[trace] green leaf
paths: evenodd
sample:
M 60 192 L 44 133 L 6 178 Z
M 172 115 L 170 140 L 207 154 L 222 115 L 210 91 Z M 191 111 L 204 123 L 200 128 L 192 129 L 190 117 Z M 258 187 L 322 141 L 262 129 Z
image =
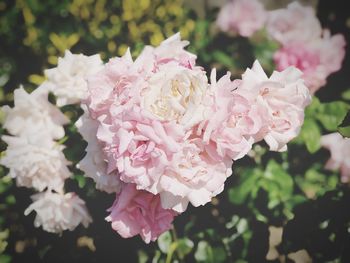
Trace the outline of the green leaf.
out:
M 227 54 L 226 53 L 219 50 L 215 50 L 212 54 L 213 60 L 218 62 L 225 66 L 230 68 L 234 68 L 235 66 L 234 62 L 233 57 Z
M 338 132 L 343 136 L 349 138 L 350 138 L 350 126 L 346 126 L 348 127 L 340 127 L 338 128 Z
M 259 170 L 255 169 L 249 169 L 241 175 L 241 177 L 238 186 L 229 189 L 228 193 L 229 197 L 229 201 L 234 204 L 243 204 L 247 198 L 248 196 L 257 185 L 257 180 L 261 177 L 261 173 L 259 173 Z
M 15 204 L 16 203 L 16 199 L 14 195 L 8 195 L 6 198 L 6 204 L 11 205 Z
M 226 259 L 227 259 L 226 252 L 224 248 L 220 246 L 221 247 L 214 247 L 213 250 L 213 257 L 215 258 L 215 262 L 219 263 L 223 262 L 227 262 Z
M 348 137 L 349 139 L 350 135 L 350 112 L 348 112 L 346 116 L 342 122 L 339 126 L 338 128 L 338 132 L 344 136 L 344 137 Z
M 177 241 L 178 244 L 177 249 L 178 254 L 180 258 L 180 259 L 184 259 L 185 256 L 191 252 L 194 246 L 194 244 L 190 239 L 186 238 L 182 238 Z
M 79 188 L 83 188 L 86 184 L 86 177 L 83 175 L 74 175 L 73 179 L 75 179 L 78 183 Z
M 300 135 L 306 146 L 308 151 L 311 153 L 314 153 L 320 149 L 321 145 L 320 146 L 321 133 L 320 129 L 315 121 L 311 119 L 305 119 L 304 123 L 301 129 Z
M 159 248 L 164 254 L 168 253 L 170 246 L 172 242 L 172 238 L 170 232 L 171 231 L 166 231 L 168 232 L 165 232 L 161 235 L 159 237 L 157 241 Z
M 312 101 L 310 105 L 306 107 L 305 112 L 305 116 L 308 117 L 313 118 L 315 113 L 316 113 L 318 109 L 321 105 L 321 103 L 317 97 L 313 96 L 312 99 Z
M 288 198 L 292 195 L 293 191 L 293 181 L 292 177 L 288 174 L 282 166 L 274 160 L 270 160 L 267 165 L 265 170 L 264 177 L 269 179 L 270 180 L 275 182 L 278 186 L 278 194 L 279 194 L 285 198 Z
M 194 255 L 195 258 L 197 262 L 215 263 L 213 252 L 213 250 L 209 243 L 205 241 L 200 241 L 198 244 L 197 249 Z
M 317 113 L 316 117 L 328 131 L 336 131 L 338 127 L 341 123 L 345 117 L 349 109 L 349 105 L 348 104 L 341 101 L 335 101 L 337 102 L 326 103 L 321 105 L 319 108 L 318 115 Z
M 304 176 L 297 176 L 296 175 L 295 180 L 297 184 L 302 190 L 308 198 L 313 198 L 317 196 L 319 196 L 323 194 L 327 191 L 334 189 L 338 183 L 339 180 L 337 175 L 326 175 L 320 172 L 317 167 L 312 167 L 306 171 Z
M 345 91 L 344 91 L 341 96 L 342 96 L 342 98 L 346 100 L 350 100 L 350 89 L 349 89 Z
M 10 255 L 2 254 L 0 256 L 0 262 L 3 263 L 10 263 L 12 258 L 11 257 Z
M 148 256 L 145 251 L 141 250 L 138 250 L 138 262 L 141 263 L 146 263 L 148 260 Z
M 161 252 L 158 250 L 156 250 L 155 254 L 152 260 L 152 263 L 157 263 L 161 261 Z

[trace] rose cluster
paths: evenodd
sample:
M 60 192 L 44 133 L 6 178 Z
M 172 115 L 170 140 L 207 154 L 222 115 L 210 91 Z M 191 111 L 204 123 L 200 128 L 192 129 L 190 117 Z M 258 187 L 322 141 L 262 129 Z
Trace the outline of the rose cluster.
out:
M 31 93 L 27 93 L 22 87 L 14 91 L 14 108 L 5 105 L 2 109 L 5 114 L 5 120 L 3 126 L 11 136 L 5 135 L 0 138 L 8 145 L 1 159 L 0 163 L 9 169 L 9 176 L 16 179 L 17 185 L 35 189 L 40 192 L 32 196 L 33 202 L 25 211 L 26 216 L 34 210 L 37 214 L 35 220 L 35 226 L 41 226 L 47 232 L 60 233 L 65 230 L 72 230 L 81 223 L 86 227 L 92 220 L 83 201 L 74 193 L 64 193 L 64 181 L 72 175 L 67 166 L 71 164 L 62 152 L 65 147 L 59 142 L 65 135 L 64 125 L 69 123 L 69 119 L 61 112 L 57 106 L 49 102 L 48 95 L 51 90 L 56 95 L 69 94 L 69 98 L 59 97 L 57 104 L 62 105 L 74 94 L 81 96 L 84 92 L 74 91 L 78 83 L 84 87 L 86 71 L 81 67 L 84 63 L 78 64 L 79 60 L 86 59 L 84 55 L 73 55 L 68 51 L 65 58 L 60 60 L 58 67 L 47 71 L 47 80 Z M 67 59 L 75 62 L 68 66 L 64 65 Z M 69 84 L 73 87 L 65 92 L 64 86 Z M 99 60 L 98 66 L 102 65 L 103 61 Z M 89 69 L 91 73 L 91 64 Z
M 311 93 L 315 93 L 320 88 L 326 84 L 326 80 L 329 75 L 339 70 L 345 55 L 345 47 L 346 43 L 343 35 L 339 34 L 331 36 L 330 30 L 322 29 L 321 24 L 315 14 L 315 10 L 311 7 L 303 6 L 297 1 L 290 3 L 287 7 L 270 11 L 266 10 L 262 2 L 258 0 L 245 1 L 243 0 L 230 0 L 227 4 L 223 6 L 218 15 L 217 24 L 222 31 L 230 33 L 237 33 L 244 37 L 250 37 L 258 30 L 265 28 L 267 33 L 270 38 L 278 42 L 280 47 L 274 55 L 274 60 L 277 70 L 283 70 L 290 66 L 295 66 L 303 72 L 303 78 Z
M 205 204 L 222 191 L 226 180 L 232 173 L 232 160 L 236 160 L 246 155 L 254 143 L 264 140 L 273 151 L 284 151 L 288 142 L 297 136 L 304 119 L 304 109 L 310 102 L 309 91 L 301 77 L 303 73 L 292 66 L 281 72 L 275 72 L 268 78 L 257 60 L 251 69 L 247 69 L 241 79 L 231 80 L 229 73 L 217 80 L 215 69 L 211 72 L 209 84 L 205 70 L 196 64 L 196 56 L 183 48 L 189 43 L 181 40 L 179 34 L 175 34 L 156 47 L 147 46 L 134 61 L 128 49 L 124 56 L 110 59 L 97 73 L 88 76 L 86 97 L 81 101 L 84 113 L 76 124 L 83 137 L 88 143 L 85 156 L 78 166 L 88 176 L 95 179 L 97 189 L 116 194 L 116 198 L 106 219 L 121 236 L 128 237 L 140 234 L 146 243 L 153 241 L 162 233 L 170 228 L 174 217 L 185 211 L 189 203 L 196 207 Z

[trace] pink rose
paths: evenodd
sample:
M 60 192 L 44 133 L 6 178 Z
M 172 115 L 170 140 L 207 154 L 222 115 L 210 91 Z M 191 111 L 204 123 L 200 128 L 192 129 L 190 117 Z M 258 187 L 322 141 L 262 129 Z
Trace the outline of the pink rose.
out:
M 206 203 L 223 188 L 223 178 L 227 177 L 228 168 L 226 164 L 213 165 L 213 161 L 205 156 L 204 149 L 200 144 L 193 146 L 203 167 L 201 173 L 193 176 L 194 182 L 181 180 L 181 175 L 177 174 L 178 168 L 174 158 L 183 158 L 180 155 L 187 151 L 188 139 L 193 139 L 194 127 L 205 119 L 206 109 L 205 99 L 209 86 L 205 72 L 202 68 L 195 65 L 195 56 L 183 49 L 188 43 L 181 40 L 178 33 L 162 43 L 158 48 L 146 47 L 134 63 L 128 51 L 122 58 L 111 59 L 98 74 L 89 79 L 88 84 L 89 96 L 86 102 L 90 113 L 90 117 L 98 121 L 97 138 L 101 144 L 102 150 L 107 162 L 107 174 L 117 171 L 122 181 L 126 183 L 135 183 L 137 189 L 146 190 L 154 194 L 161 194 L 162 202 L 166 208 L 171 207 L 176 211 L 183 212 L 190 200 L 195 206 Z M 209 173 L 215 171 L 212 176 L 219 174 L 217 185 L 210 182 L 211 186 L 201 192 L 202 196 L 206 195 L 202 201 L 196 200 L 194 196 L 199 187 L 195 178 L 205 173 Z M 169 187 L 165 180 L 175 175 L 175 181 L 179 184 L 183 184 L 178 188 L 174 189 Z M 186 192 L 177 193 L 176 189 L 186 188 Z M 172 200 L 168 202 L 165 197 L 171 196 Z M 216 185 L 219 189 L 213 189 L 212 185 Z M 200 185 L 207 186 L 202 181 Z
M 314 8 L 310 7 L 303 6 L 298 2 L 292 2 L 286 7 L 288 8 L 274 10 L 269 12 L 267 23 L 266 27 L 269 34 L 272 38 L 276 40 L 285 45 L 290 44 L 295 42 L 299 43 L 303 43 L 314 39 L 320 36 L 322 31 L 321 25 L 315 14 Z
M 246 1 L 244 0 L 230 0 L 227 4 L 223 6 L 219 13 L 216 23 L 221 30 L 225 32 L 238 32 L 238 34 L 244 37 L 249 37 L 264 26 L 267 16 L 266 12 L 263 5 L 259 1 L 255 0 Z
M 280 49 L 274 56 L 274 59 L 278 70 L 282 71 L 283 70 L 290 66 L 295 66 L 303 72 L 303 78 L 307 87 L 308 87 L 311 93 L 315 93 L 318 89 L 326 84 L 327 77 L 332 73 L 339 70 L 343 59 L 345 55 L 345 41 L 343 36 L 339 34 L 331 37 L 329 31 L 325 30 L 324 33 L 323 38 L 318 38 L 310 42 L 306 43 L 301 42 L 288 44 Z
M 341 179 L 342 183 L 348 183 L 350 180 L 350 162 L 349 158 L 350 154 L 350 138 L 344 138 L 338 133 L 333 133 L 326 135 L 322 136 L 321 141 L 321 145 L 330 151 L 331 157 L 327 162 L 325 168 L 329 170 L 336 170 L 340 169 Z
M 254 141 L 254 135 L 259 132 L 262 126 L 262 122 L 256 106 L 251 104 L 250 100 L 239 94 L 233 91 L 239 86 L 239 80 L 231 81 L 229 73 L 216 82 L 216 71 L 213 69 L 211 76 L 210 94 L 208 96 L 208 101 L 210 101 L 209 114 L 208 119 L 201 123 L 198 129 L 199 134 L 203 133 L 203 140 L 206 145 L 206 150 L 212 159 L 219 161 L 226 158 L 236 160 L 246 155 L 251 148 Z
M 205 148 L 201 139 L 195 139 L 184 142 L 179 151 L 175 153 L 164 173 L 159 180 L 159 190 L 163 208 L 171 208 L 178 212 L 184 212 L 186 209 L 189 202 L 196 207 L 207 203 L 224 189 L 224 183 L 228 177 L 232 174 L 231 165 L 232 163 L 230 159 L 226 159 L 219 162 L 212 159 L 207 149 Z
M 291 140 L 297 136 L 303 123 L 304 117 L 304 110 L 311 100 L 309 93 L 301 78 L 302 72 L 292 66 L 281 72 L 274 71 L 270 78 L 268 78 L 257 60 L 253 65 L 252 69 L 247 69 L 242 76 L 242 81 L 239 87 L 235 92 L 253 100 L 251 103 L 256 105 L 259 109 L 260 116 L 263 121 L 264 126 L 255 137 L 256 140 L 263 138 L 273 151 L 283 151 L 287 148 L 286 144 Z
M 139 234 L 146 243 L 148 243 L 157 239 L 159 235 L 171 228 L 173 219 L 177 214 L 173 211 L 162 208 L 159 195 L 154 195 L 145 191 L 135 189 L 137 188 L 132 184 L 125 184 L 113 204 L 113 206 L 108 210 L 112 213 L 105 219 L 109 222 L 111 222 L 112 228 L 120 234 L 124 238 L 132 237 Z

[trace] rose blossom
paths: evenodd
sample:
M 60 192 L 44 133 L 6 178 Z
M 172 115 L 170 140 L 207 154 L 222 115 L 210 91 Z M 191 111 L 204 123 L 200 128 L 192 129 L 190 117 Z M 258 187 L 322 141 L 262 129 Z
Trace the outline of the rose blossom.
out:
M 198 128 L 198 134 L 203 133 L 203 140 L 206 145 L 206 151 L 213 159 L 219 161 L 225 158 L 236 160 L 246 155 L 251 148 L 254 139 L 254 135 L 259 132 L 262 126 L 262 121 L 258 109 L 255 105 L 251 104 L 250 100 L 241 95 L 234 92 L 238 85 L 238 81 L 230 81 L 230 73 L 228 73 L 216 82 L 216 72 L 214 69 L 211 74 L 211 80 L 210 93 L 208 93 L 208 99 L 209 110 L 208 119 L 201 123 Z
M 297 136 L 303 123 L 304 117 L 304 110 L 311 100 L 308 89 L 301 78 L 302 72 L 292 66 L 281 72 L 274 71 L 269 79 L 257 60 L 253 65 L 252 69 L 247 69 L 242 76 L 242 80 L 238 88 L 235 92 L 245 97 L 255 99 L 251 103 L 255 104 L 260 108 L 259 112 L 263 121 L 264 127 L 255 136 L 255 140 L 264 139 L 273 151 L 283 151 L 287 148 L 286 144 L 291 140 Z
M 293 42 L 302 43 L 312 40 L 320 36 L 322 32 L 321 25 L 315 14 L 314 8 L 310 7 L 303 6 L 298 2 L 292 2 L 286 8 L 274 10 L 269 12 L 268 16 L 267 25 L 266 25 L 269 35 L 274 39 L 285 45 L 293 43 Z
M 350 162 L 349 158 L 350 154 L 350 138 L 344 138 L 338 133 L 333 133 L 326 135 L 322 136 L 321 141 L 321 145 L 330 151 L 331 157 L 327 162 L 325 168 L 329 170 L 336 170 L 340 169 L 341 179 L 342 183 L 348 183 L 350 180 Z
M 64 128 L 61 126 L 68 123 L 68 119 L 61 113 L 57 107 L 51 104 L 48 100 L 48 91 L 43 88 L 43 86 L 40 86 L 31 93 L 29 95 L 22 87 L 14 91 L 14 107 L 12 108 L 5 106 L 3 108 L 6 116 L 5 121 L 3 126 L 11 135 L 32 137 L 41 132 L 44 131 L 53 139 L 61 139 L 64 135 Z
M 340 33 L 331 37 L 329 31 L 325 30 L 322 38 L 318 38 L 308 43 L 300 42 L 302 43 L 294 43 L 288 44 L 275 53 L 274 60 L 278 70 L 283 70 L 290 66 L 295 66 L 303 72 L 303 76 L 306 85 L 309 89 L 311 93 L 315 93 L 318 89 L 326 84 L 327 77 L 332 73 L 339 70 L 343 59 L 345 55 L 345 38 Z
M 142 91 L 143 98 L 141 102 L 142 109 L 143 108 L 157 116 L 159 120 L 166 121 L 171 121 L 173 120 L 187 128 L 193 126 L 203 119 L 203 114 L 204 108 L 203 101 L 203 97 L 208 88 L 208 82 L 204 70 L 183 67 L 179 67 L 178 63 L 168 63 L 163 65 L 159 65 L 158 70 L 148 81 L 148 87 Z
M 146 191 L 137 190 L 134 184 L 125 184 L 122 188 L 121 192 L 117 196 L 113 206 L 108 210 L 112 213 L 105 219 L 109 222 L 111 222 L 112 228 L 120 234 L 124 238 L 128 238 L 139 234 L 146 243 L 148 243 L 157 239 L 159 235 L 171 228 L 173 219 L 176 214 L 174 211 L 162 208 L 159 195 L 154 195 Z
M 196 206 L 206 203 L 223 189 L 223 182 L 230 173 L 230 165 L 221 163 L 217 164 L 210 159 L 199 141 L 188 141 L 196 125 L 205 119 L 206 107 L 205 97 L 209 87 L 205 73 L 202 68 L 195 66 L 195 56 L 182 49 L 188 43 L 180 40 L 180 36 L 177 34 L 162 42 L 158 48 L 146 47 L 134 63 L 128 51 L 123 57 L 112 59 L 107 63 L 102 71 L 90 78 L 88 84 L 89 96 L 86 101 L 91 117 L 99 122 L 97 137 L 103 147 L 103 151 L 108 161 L 108 173 L 118 171 L 121 180 L 127 183 L 134 183 L 138 189 L 146 190 L 154 194 L 160 193 L 163 206 L 181 212 L 185 210 L 189 201 Z M 174 158 L 188 162 L 192 175 L 181 174 L 177 163 Z M 174 187 L 170 187 L 169 183 L 172 179 Z M 203 198 L 196 199 L 196 193 Z
M 77 167 L 83 171 L 87 177 L 91 178 L 95 181 L 97 189 L 104 191 L 108 193 L 119 192 L 120 188 L 120 184 L 119 175 L 115 172 L 108 174 L 107 171 L 107 164 L 103 157 L 102 146 L 98 141 L 96 135 L 97 134 L 98 122 L 90 118 L 86 108 L 84 107 L 84 113 L 76 123 L 78 130 L 88 144 L 86 148 L 86 154 L 84 158 L 78 163 Z
M 66 159 L 62 151 L 64 147 L 62 145 L 58 145 L 49 138 L 45 138 L 45 135 L 39 134 L 38 136 L 30 139 L 21 137 L 3 136 L 1 137 L 8 145 L 5 156 L 0 159 L 0 164 L 9 168 L 9 175 L 13 178 L 15 178 L 18 186 L 32 187 L 39 191 L 43 191 L 46 188 L 62 192 L 63 188 L 64 180 L 72 175 L 66 166 L 70 163 Z
M 49 191 L 32 195 L 33 203 L 24 211 L 25 215 L 29 214 L 34 210 L 37 214 L 34 223 L 36 227 L 42 226 L 43 230 L 54 233 L 60 233 L 65 230 L 74 230 L 81 222 L 86 228 L 92 220 L 88 212 L 84 201 L 78 197 L 75 193 L 70 193 L 62 194 Z
M 63 106 L 69 104 L 79 103 L 83 99 L 86 97 L 87 91 L 87 86 L 86 77 L 98 72 L 102 67 L 102 61 L 99 55 L 87 56 L 80 54 L 72 54 L 70 51 L 66 50 L 63 58 L 59 58 L 57 67 L 50 69 L 44 71 L 47 78 L 45 84 L 53 93 L 57 98 L 57 106 Z
M 232 164 L 230 159 L 226 158 L 218 162 L 213 160 L 206 151 L 201 139 L 194 139 L 183 143 L 181 150 L 175 153 L 170 163 L 166 168 L 164 174 L 160 177 L 158 186 L 163 208 L 171 208 L 178 212 L 184 212 L 186 209 L 189 202 L 196 207 L 203 205 L 210 201 L 216 195 L 223 191 L 224 187 L 224 183 L 228 177 L 232 174 L 231 165 Z
M 257 0 L 252 0 L 248 1 L 242 0 L 232 0 L 222 7 L 220 11 L 216 22 L 218 26 L 222 31 L 227 32 L 238 32 L 241 36 L 248 37 L 252 36 L 255 32 L 263 27 L 267 18 L 267 14 L 262 3 Z

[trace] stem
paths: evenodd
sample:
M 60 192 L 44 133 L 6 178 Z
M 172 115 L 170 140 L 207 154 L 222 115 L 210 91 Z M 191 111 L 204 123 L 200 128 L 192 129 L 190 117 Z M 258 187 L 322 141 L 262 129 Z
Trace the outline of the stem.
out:
M 174 242 L 178 242 L 176 241 L 178 240 L 176 230 L 174 224 L 173 227 L 171 229 L 171 233 L 173 237 Z

